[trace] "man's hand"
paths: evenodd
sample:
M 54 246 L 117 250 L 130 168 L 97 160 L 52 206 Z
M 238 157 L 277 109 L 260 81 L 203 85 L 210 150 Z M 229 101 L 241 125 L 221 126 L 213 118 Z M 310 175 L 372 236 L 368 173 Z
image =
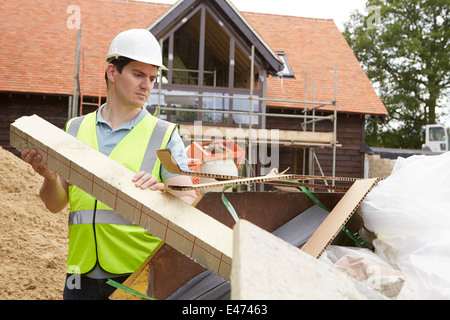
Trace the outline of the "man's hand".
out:
M 24 161 L 30 164 L 35 172 L 45 178 L 39 194 L 46 207 L 52 212 L 56 213 L 64 209 L 69 202 L 69 196 L 68 183 L 45 165 L 41 164 L 42 156 L 35 150 L 25 149 L 21 152 L 21 156 Z
M 58 177 L 56 173 L 48 169 L 49 168 L 45 165 L 41 164 L 42 158 L 42 156 L 35 150 L 25 149 L 21 152 L 21 156 L 23 160 L 31 165 L 34 171 L 43 177 L 49 180 L 50 181 L 55 181 Z
M 135 186 L 144 189 L 150 188 L 152 190 L 163 190 L 165 187 L 164 183 L 159 183 L 157 178 L 152 176 L 148 173 L 142 171 L 138 173 L 132 178 L 133 183 L 134 182 L 135 182 Z
M 133 182 L 135 182 L 136 187 L 140 187 L 141 189 L 145 189 L 149 188 L 152 190 L 156 190 L 165 191 L 165 185 L 191 185 L 192 183 L 190 177 L 186 176 L 176 176 L 169 178 L 162 183 L 159 183 L 157 178 L 152 176 L 148 173 L 142 171 L 136 174 L 132 179 Z M 182 191 L 168 190 L 168 192 L 181 199 L 191 205 L 197 198 L 195 191 L 191 190 L 187 191 Z

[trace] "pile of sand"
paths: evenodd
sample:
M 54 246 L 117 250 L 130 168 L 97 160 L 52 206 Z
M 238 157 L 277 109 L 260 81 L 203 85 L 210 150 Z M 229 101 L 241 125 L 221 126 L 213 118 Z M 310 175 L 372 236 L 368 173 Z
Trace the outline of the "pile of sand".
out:
M 0 286 L 0 299 L 4 300 L 21 299 L 61 299 L 65 280 L 65 267 L 68 244 L 67 231 L 68 209 L 55 215 L 46 209 L 38 195 L 43 178 L 34 172 L 30 166 L 12 153 L 0 147 Z

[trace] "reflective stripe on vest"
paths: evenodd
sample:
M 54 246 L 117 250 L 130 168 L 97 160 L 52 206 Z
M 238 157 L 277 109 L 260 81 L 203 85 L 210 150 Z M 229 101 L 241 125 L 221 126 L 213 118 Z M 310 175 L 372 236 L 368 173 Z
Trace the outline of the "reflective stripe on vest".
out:
M 134 272 L 151 253 L 155 247 L 159 244 L 160 240 L 125 218 L 101 202 L 97 202 L 94 198 L 72 184 L 69 188 L 70 207 L 69 222 L 69 250 L 67 262 L 67 267 L 74 272 L 83 274 L 91 270 L 97 261 L 104 270 L 116 274 Z M 110 157 L 135 172 L 144 171 L 151 173 L 161 181 L 160 174 L 160 162 L 156 155 L 156 149 L 165 148 L 176 126 L 172 124 L 156 118 L 148 114 L 123 138 L 111 153 Z M 97 114 L 95 112 L 70 120 L 66 127 L 66 131 L 97 150 L 96 123 Z
M 124 217 L 118 213 L 112 210 L 96 209 L 95 223 L 100 224 L 112 224 L 123 225 L 136 226 L 136 224 L 128 220 Z M 81 210 L 79 211 L 75 211 L 70 213 L 69 218 L 69 226 L 79 224 L 93 224 L 93 210 Z
M 69 121 L 67 125 L 68 127 L 67 132 L 71 135 L 75 137 L 77 137 L 77 134 L 79 130 L 81 124 L 85 117 L 86 116 L 82 116 L 80 117 L 74 118 Z
M 161 149 L 166 133 L 168 130 L 167 122 L 160 120 L 158 120 L 154 128 L 145 152 L 144 159 L 142 163 L 139 171 L 152 172 L 156 163 L 158 166 L 158 171 L 160 171 L 160 161 L 157 157 L 156 150 Z M 158 174 L 159 181 L 161 181 L 160 174 Z M 167 145 L 168 141 L 164 144 Z

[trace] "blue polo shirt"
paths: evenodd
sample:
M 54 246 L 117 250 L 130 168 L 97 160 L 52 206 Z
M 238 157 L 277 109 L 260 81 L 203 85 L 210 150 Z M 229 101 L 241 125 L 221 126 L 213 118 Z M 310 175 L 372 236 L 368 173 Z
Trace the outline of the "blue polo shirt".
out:
M 100 107 L 97 113 L 97 123 L 96 128 L 99 151 L 108 156 L 121 140 L 149 113 L 144 107 L 136 118 L 126 123 L 114 130 L 108 124 L 104 119 L 101 114 L 105 104 Z M 174 158 L 182 170 L 188 171 L 188 162 L 185 150 L 184 144 L 177 130 L 176 129 L 166 147 L 170 149 Z M 161 177 L 163 181 L 176 175 L 169 173 L 162 165 L 161 170 Z

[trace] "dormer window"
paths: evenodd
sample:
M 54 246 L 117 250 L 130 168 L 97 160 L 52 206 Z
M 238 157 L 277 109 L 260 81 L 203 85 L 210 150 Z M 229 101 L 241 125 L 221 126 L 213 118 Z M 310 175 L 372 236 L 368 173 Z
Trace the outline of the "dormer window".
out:
M 286 55 L 285 52 L 277 52 L 278 55 L 281 60 L 284 64 L 284 69 L 277 74 L 285 78 L 295 78 L 295 77 L 292 70 L 290 66 Z

